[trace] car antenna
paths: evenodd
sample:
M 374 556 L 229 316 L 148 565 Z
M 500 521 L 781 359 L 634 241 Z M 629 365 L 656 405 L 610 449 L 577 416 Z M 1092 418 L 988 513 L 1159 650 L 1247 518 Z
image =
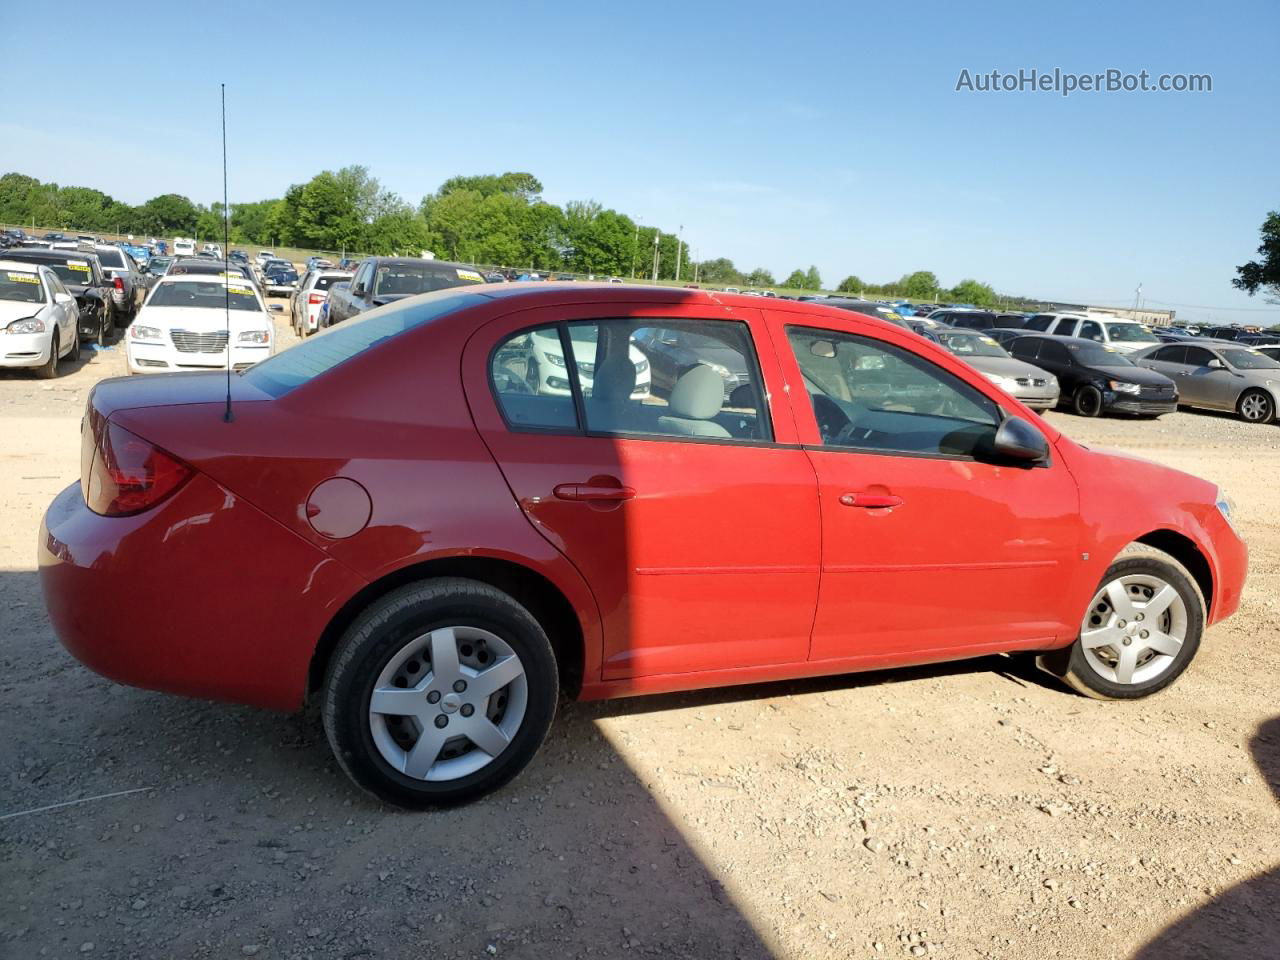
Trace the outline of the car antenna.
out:
M 224 269 L 223 273 L 225 300 L 225 312 L 227 329 L 226 352 L 226 394 L 223 421 L 229 423 L 233 421 L 231 386 L 232 354 L 231 324 L 230 317 L 229 216 L 227 177 L 225 82 L 221 85 L 222 158 L 224 195 L 223 216 L 224 238 L 223 252 L 224 258 Z

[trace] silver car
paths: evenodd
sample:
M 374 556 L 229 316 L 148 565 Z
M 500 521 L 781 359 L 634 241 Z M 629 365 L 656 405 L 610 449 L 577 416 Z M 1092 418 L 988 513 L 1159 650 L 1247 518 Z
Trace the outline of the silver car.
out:
M 1055 376 L 1033 365 L 1013 357 L 994 339 L 978 331 L 955 329 L 940 329 L 935 332 L 943 346 L 975 368 L 989 380 L 1034 410 L 1040 412 L 1057 407 L 1061 388 Z
M 1142 351 L 1131 357 L 1134 363 L 1170 377 L 1177 385 L 1179 405 L 1234 412 L 1247 422 L 1266 423 L 1273 421 L 1280 403 L 1280 362 L 1256 349 L 1228 341 L 1199 339 L 1162 345 Z

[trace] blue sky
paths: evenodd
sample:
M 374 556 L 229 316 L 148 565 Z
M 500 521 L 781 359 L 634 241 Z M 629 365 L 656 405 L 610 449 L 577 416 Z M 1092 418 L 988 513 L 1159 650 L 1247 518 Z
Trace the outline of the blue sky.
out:
M 104 20 L 101 4 L 60 3 L 59 21 L 86 29 L 58 29 L 37 3 L 7 9 L 7 76 L 31 79 L 31 97 L 0 121 L 0 169 L 101 189 L 131 203 L 172 190 L 206 203 L 220 196 L 217 82 L 228 81 L 232 201 L 273 197 L 322 169 L 358 162 L 413 203 L 451 174 L 526 170 L 540 177 L 549 200 L 592 199 L 684 236 L 699 257 L 728 256 L 742 269 L 764 266 L 780 276 L 813 262 L 829 284 L 850 273 L 875 282 L 930 268 L 948 285 L 972 275 L 1010 293 L 1131 305 L 1139 281 L 1148 304 L 1174 304 L 1187 318 L 1280 324 L 1280 310 L 1233 291 L 1234 267 L 1253 257 L 1265 212 L 1280 207 L 1280 75 L 1273 46 L 1280 33 L 1280 3 L 897 3 L 893 4 L 597 3 L 442 5 L 386 0 L 377 4 L 173 4 Z M 957 93 L 958 74 L 1056 68 L 1077 73 L 1118 70 L 1212 74 L 1213 93 Z M 134 51 L 103 60 L 103 33 Z M 23 35 L 50 41 L 15 45 Z

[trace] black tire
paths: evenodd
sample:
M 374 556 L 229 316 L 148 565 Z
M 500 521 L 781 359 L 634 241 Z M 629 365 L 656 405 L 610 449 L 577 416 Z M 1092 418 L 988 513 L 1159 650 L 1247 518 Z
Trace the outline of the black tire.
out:
M 57 377 L 59 372 L 59 354 L 60 346 L 58 330 L 55 328 L 52 334 L 51 341 L 50 357 L 47 362 L 36 369 L 37 376 L 42 379 L 52 379 Z
M 1073 409 L 1076 414 L 1083 417 L 1094 418 L 1101 415 L 1103 408 L 1103 396 L 1101 391 L 1095 386 L 1091 384 L 1086 384 L 1079 387 L 1075 392 L 1073 399 Z
M 74 363 L 79 361 L 81 356 L 81 345 L 78 330 L 73 337 L 73 343 L 72 348 L 68 354 L 68 360 Z
M 1242 419 L 1248 422 L 1265 424 L 1271 422 L 1276 416 L 1275 404 L 1273 398 L 1264 390 L 1255 388 L 1243 392 L 1237 404 L 1237 412 Z
M 1171 555 L 1143 544 L 1134 543 L 1125 548 L 1107 570 L 1099 584 L 1095 598 L 1109 583 L 1122 577 L 1137 575 L 1156 578 L 1174 589 L 1182 603 L 1185 615 L 1185 636 L 1177 652 L 1156 676 L 1140 682 L 1120 683 L 1101 674 L 1087 654 L 1080 635 L 1069 647 L 1037 657 L 1039 668 L 1057 677 L 1078 692 L 1093 699 L 1110 700 L 1132 700 L 1149 696 L 1171 685 L 1187 668 L 1198 650 L 1205 626 L 1206 606 L 1201 591 L 1189 571 Z M 1092 605 L 1082 618 L 1082 630 L 1094 614 Z
M 546 633 L 536 619 L 512 597 L 482 582 L 450 577 L 409 584 L 376 601 L 352 623 L 337 646 L 326 672 L 321 705 L 324 727 L 337 762 L 356 784 L 379 799 L 411 810 L 452 805 L 474 800 L 505 785 L 529 763 L 542 743 L 554 716 L 559 690 L 556 659 Z M 392 766 L 376 743 L 369 707 L 378 675 L 407 647 L 432 630 L 449 626 L 482 630 L 497 636 L 519 659 L 527 686 L 524 715 L 508 744 L 481 768 L 457 779 L 430 781 L 410 776 Z

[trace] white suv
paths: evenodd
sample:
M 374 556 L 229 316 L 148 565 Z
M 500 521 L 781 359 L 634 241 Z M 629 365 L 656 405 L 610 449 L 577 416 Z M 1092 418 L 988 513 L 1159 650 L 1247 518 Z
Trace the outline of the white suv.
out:
M 1064 312 L 1034 315 L 1028 320 L 1024 328 L 1030 331 L 1040 331 L 1061 336 L 1072 336 L 1104 343 L 1122 353 L 1128 354 L 1162 343 L 1148 328 L 1142 324 L 1110 314 Z

